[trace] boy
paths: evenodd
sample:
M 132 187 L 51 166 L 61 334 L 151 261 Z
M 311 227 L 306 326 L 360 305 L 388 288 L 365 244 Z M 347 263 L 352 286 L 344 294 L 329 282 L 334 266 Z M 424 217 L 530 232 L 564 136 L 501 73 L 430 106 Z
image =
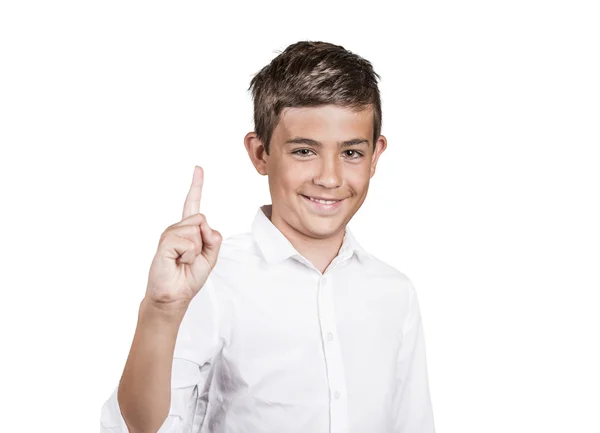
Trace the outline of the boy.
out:
M 167 432 L 380 433 L 433 433 L 434 426 L 427 374 L 423 329 L 415 290 L 407 276 L 364 251 L 346 225 L 364 202 L 378 159 L 388 144 L 381 134 L 381 106 L 376 74 L 369 62 L 337 45 L 321 42 L 298 42 L 288 47 L 252 79 L 255 130 L 245 136 L 245 147 L 258 173 L 268 176 L 272 204 L 259 207 L 251 231 L 223 240 L 218 232 L 210 228 L 200 209 L 203 170 L 197 166 L 181 220 L 164 231 L 150 270 L 146 294 L 141 304 L 135 336 L 119 386 L 102 408 L 102 432 Z

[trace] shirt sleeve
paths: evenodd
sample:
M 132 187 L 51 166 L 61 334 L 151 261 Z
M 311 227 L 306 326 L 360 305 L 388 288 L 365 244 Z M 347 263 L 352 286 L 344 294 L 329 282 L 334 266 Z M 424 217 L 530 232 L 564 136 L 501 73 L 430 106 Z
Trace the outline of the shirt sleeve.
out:
M 210 372 L 213 361 L 220 350 L 220 340 L 218 336 L 218 310 L 212 282 L 210 277 L 200 291 L 191 302 L 179 328 L 174 353 L 171 378 L 171 406 L 167 417 L 157 433 L 179 433 L 186 432 L 199 433 L 202 426 L 206 412 L 210 382 Z M 100 433 L 129 433 L 121 412 L 117 397 L 118 384 L 109 399 L 102 406 L 100 422 Z
M 396 382 L 397 386 L 393 399 L 393 405 L 395 412 L 394 433 L 435 433 L 432 407 L 429 388 L 424 335 L 419 305 L 416 293 L 411 282 L 409 288 L 407 314 L 403 329 L 403 339 L 398 353 Z

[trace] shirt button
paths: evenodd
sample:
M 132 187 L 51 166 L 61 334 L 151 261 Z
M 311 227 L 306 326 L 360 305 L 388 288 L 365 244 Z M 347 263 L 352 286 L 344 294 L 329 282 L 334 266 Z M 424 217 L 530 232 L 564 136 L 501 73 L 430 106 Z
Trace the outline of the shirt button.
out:
M 341 392 L 339 391 L 335 391 L 334 395 L 335 399 L 339 399 L 341 396 Z
M 327 339 L 328 341 L 332 341 L 333 339 L 333 335 L 330 331 L 328 334 L 327 332 Z
M 322 277 L 321 281 L 323 285 L 324 284 L 327 284 L 327 277 Z

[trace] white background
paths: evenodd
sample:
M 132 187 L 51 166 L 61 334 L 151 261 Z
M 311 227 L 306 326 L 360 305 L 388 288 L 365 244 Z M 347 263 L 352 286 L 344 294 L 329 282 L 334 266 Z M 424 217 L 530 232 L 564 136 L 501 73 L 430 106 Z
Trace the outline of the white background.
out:
M 130 347 L 152 257 L 163 229 L 179 220 L 195 163 L 205 168 L 205 183 L 201 211 L 225 237 L 248 230 L 259 205 L 270 202 L 266 177 L 258 176 L 243 147 L 243 135 L 253 129 L 249 82 L 253 75 L 288 45 L 299 40 L 322 40 L 339 44 L 371 61 L 382 78 L 383 132 L 390 144 L 380 159 L 367 199 L 350 224 L 363 247 L 410 277 L 417 289 L 424 323 L 431 391 L 437 432 L 600 432 L 600 124 L 600 15 L 593 1 L 543 1 L 305 2 L 245 2 L 204 5 L 196 2 L 119 1 L 5 1 L 0 8 L 0 133 L 2 341 L 1 369 L 2 431 L 98 432 L 100 409 L 119 380 Z

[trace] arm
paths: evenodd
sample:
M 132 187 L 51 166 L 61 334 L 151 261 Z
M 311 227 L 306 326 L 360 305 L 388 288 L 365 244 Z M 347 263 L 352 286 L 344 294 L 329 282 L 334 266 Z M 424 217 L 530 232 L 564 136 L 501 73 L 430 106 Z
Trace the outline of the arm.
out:
M 409 286 L 407 314 L 403 329 L 403 338 L 398 357 L 396 382 L 397 386 L 393 401 L 396 417 L 394 424 L 394 433 L 435 433 L 427 370 L 424 335 L 420 311 L 415 290 L 411 282 Z
M 134 433 L 141 432 L 178 433 L 189 426 L 201 423 L 204 415 L 207 379 L 210 365 L 214 356 L 220 350 L 217 327 L 218 316 L 211 278 L 190 303 L 182 319 L 176 315 L 164 317 L 164 312 L 146 311 L 142 301 L 137 329 L 129 356 L 120 383 L 102 409 L 101 419 L 102 433 Z
M 137 327 L 131 348 L 118 389 L 118 402 L 127 425 L 128 429 L 131 433 L 156 432 L 165 420 L 169 412 L 171 395 L 171 373 L 174 349 L 179 328 L 188 306 L 186 303 L 164 306 L 160 306 L 145 298 L 142 302 L 140 307 Z
M 174 358 L 172 366 L 171 384 L 171 403 L 168 415 L 158 431 L 154 428 L 153 433 L 182 433 L 186 427 L 192 424 L 195 411 L 205 409 L 200 395 L 203 382 L 206 378 L 197 364 L 182 359 Z M 102 407 L 101 422 L 101 433 L 126 433 L 130 432 L 124 419 L 118 399 L 118 387 L 115 387 L 112 394 Z

